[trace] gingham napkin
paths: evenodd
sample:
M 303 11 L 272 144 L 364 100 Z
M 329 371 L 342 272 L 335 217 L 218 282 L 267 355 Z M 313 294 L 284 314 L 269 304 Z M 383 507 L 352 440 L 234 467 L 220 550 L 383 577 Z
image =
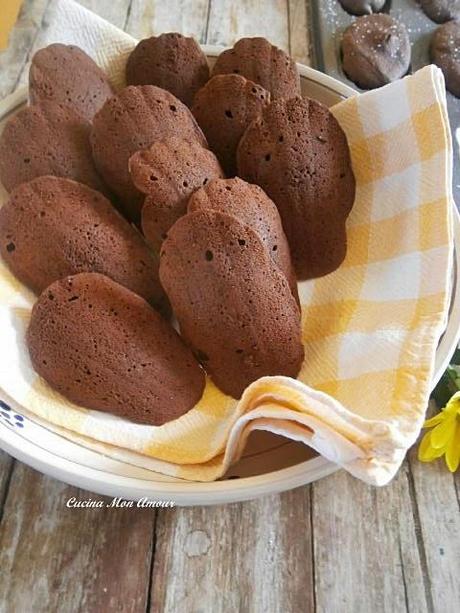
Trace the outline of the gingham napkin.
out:
M 357 184 L 356 201 L 348 223 L 348 255 L 340 269 L 327 277 L 299 284 L 306 360 L 297 381 L 286 377 L 265 377 L 250 385 L 239 402 L 223 394 L 209 380 L 202 399 L 188 414 L 161 427 L 142 426 L 105 414 L 74 406 L 52 390 L 32 370 L 24 340 L 34 296 L 15 280 L 4 264 L 0 262 L 0 393 L 29 415 L 71 439 L 115 457 L 180 478 L 205 481 L 219 478 L 241 453 L 250 431 L 257 429 L 269 430 L 309 445 L 356 476 L 372 484 L 384 484 L 392 478 L 421 428 L 429 393 L 436 347 L 446 323 L 452 252 L 451 221 L 451 181 L 452 149 L 446 114 L 443 76 L 437 68 L 431 66 L 379 90 L 358 95 L 335 106 L 332 110 L 348 137 Z M 136 41 L 69 0 L 57 0 L 45 43 L 56 41 L 78 44 L 89 52 L 119 86 L 123 80 L 123 60 Z

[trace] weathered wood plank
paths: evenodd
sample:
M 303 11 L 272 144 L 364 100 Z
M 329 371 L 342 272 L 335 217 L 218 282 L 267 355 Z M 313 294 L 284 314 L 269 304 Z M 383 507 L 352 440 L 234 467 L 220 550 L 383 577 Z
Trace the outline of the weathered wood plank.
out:
M 449 613 L 460 600 L 456 578 L 460 543 L 458 507 L 460 474 L 453 479 L 441 465 L 421 465 L 412 457 L 393 483 L 382 489 L 369 488 L 342 472 L 306 488 L 244 504 L 225 507 L 163 511 L 159 513 L 150 602 L 151 611 L 313 611 L 315 597 L 318 612 L 443 611 Z M 70 496 L 99 498 L 41 476 L 20 464 L 14 467 L 0 532 L 0 593 L 5 594 L 0 610 L 30 610 L 30 594 L 34 594 L 34 611 L 145 610 L 153 542 L 154 512 L 128 509 L 65 509 L 64 501 Z M 242 36 L 263 35 L 292 53 L 298 61 L 307 61 L 304 2 L 297 0 L 261 2 L 210 0 L 192 1 L 133 0 L 129 10 L 129 0 L 80 0 L 84 4 L 137 37 L 165 31 L 181 31 L 208 43 L 229 45 Z M 48 0 L 26 0 L 8 50 L 0 55 L 0 97 L 12 91 L 30 53 Z M 11 462 L 6 456 L 0 457 L 0 492 L 5 494 Z M 317 569 L 313 573 L 313 551 Z
M 131 0 L 76 0 L 81 4 L 95 13 L 111 22 L 115 25 L 123 29 L 126 23 Z M 55 0 L 51 0 L 48 4 L 42 20 L 41 26 L 29 50 L 18 81 L 18 85 L 26 85 L 28 80 L 28 73 L 31 59 L 35 51 L 47 44 L 47 30 L 53 18 L 53 13 Z
M 121 29 L 124 29 L 132 0 L 75 0 L 80 4 Z
M 129 17 L 126 24 L 126 32 L 139 39 L 164 32 L 178 32 L 191 36 L 204 43 L 206 38 L 206 28 L 209 6 L 209 0 L 195 0 L 191 2 L 187 0 L 173 0 L 166 2 L 159 0 L 132 0 Z
M 42 23 L 43 17 L 50 0 L 24 0 L 17 22 L 10 35 L 8 48 L 0 52 L 0 100 L 16 89 L 19 77 L 23 70 L 30 52 Z
M 10 481 L 11 474 L 13 466 L 13 459 L 9 455 L 4 452 L 0 450 L 0 522 L 3 515 L 3 509 L 7 494 Z
M 313 578 L 311 562 L 310 502 L 308 486 L 297 490 L 242 504 L 205 508 L 177 509 L 173 512 L 158 511 L 151 605 L 151 612 L 211 611 L 215 613 L 234 611 L 300 611 L 307 613 L 313 611 Z
M 207 42 L 211 44 L 229 46 L 233 45 L 241 37 L 264 36 L 274 44 L 289 51 L 289 34 L 287 0 L 267 0 L 261 3 L 257 0 L 243 0 L 232 2 L 225 0 L 211 0 Z
M 421 537 L 425 551 L 427 572 L 431 585 L 431 593 L 434 610 L 446 613 L 454 613 L 459 610 L 460 602 L 460 585 L 458 567 L 460 556 L 460 523 L 459 502 L 453 475 L 448 471 L 442 460 L 428 464 L 417 462 L 415 447 L 410 454 L 410 464 L 413 481 L 414 496 L 420 525 Z
M 390 613 L 408 611 L 420 613 L 431 610 L 425 598 L 425 589 L 411 499 L 408 469 L 405 464 L 395 479 L 388 487 L 378 489 L 364 484 L 342 471 L 313 484 L 312 507 L 317 613 L 337 611 L 360 613 Z
M 19 463 L 14 468 L 0 530 L 0 610 L 8 612 L 25 611 L 47 612 L 62 611 L 68 612 L 117 611 L 144 612 L 147 606 L 149 577 L 153 543 L 154 511 L 148 509 L 90 508 L 66 508 L 66 502 L 71 495 L 79 499 L 108 500 L 99 496 L 87 493 L 44 476 Z
M 289 36 L 289 51 L 292 57 L 298 62 L 309 65 L 311 60 L 310 48 L 308 32 L 308 25 L 307 4 L 307 0 L 288 0 L 288 14 Z
M 460 511 L 460 467 L 455 474 L 454 477 L 456 492 L 457 500 L 459 508 Z

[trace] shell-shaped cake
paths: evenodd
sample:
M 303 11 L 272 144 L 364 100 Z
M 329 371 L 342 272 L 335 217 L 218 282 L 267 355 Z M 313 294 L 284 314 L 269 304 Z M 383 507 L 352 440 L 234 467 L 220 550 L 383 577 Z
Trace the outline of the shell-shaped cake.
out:
M 32 103 L 38 103 L 44 100 L 52 100 L 71 107 L 89 121 L 92 121 L 95 114 L 114 93 L 106 75 L 103 71 L 83 50 L 76 46 L 56 43 L 39 50 L 33 56 L 29 72 L 29 96 Z
M 144 424 L 158 426 L 181 416 L 191 409 L 202 396 L 205 383 L 204 373 L 192 353 L 169 323 L 165 320 L 142 298 L 105 276 L 97 273 L 82 273 L 56 281 L 45 290 L 34 305 L 27 333 L 27 344 L 34 369 L 49 385 L 71 401 L 86 408 L 108 412 Z
M 349 14 L 359 16 L 380 12 L 384 7 L 386 0 L 339 0 L 341 5 Z
M 189 109 L 171 93 L 152 85 L 127 87 L 108 100 L 94 118 L 91 139 L 93 155 L 97 168 L 111 189 L 119 196 L 124 213 L 132 220 L 138 221 L 144 197 L 135 187 L 131 179 L 128 166 L 130 157 L 139 150 L 149 147 L 154 141 L 176 136 L 196 142 L 206 147 L 207 143 L 205 138 Z
M 92 159 L 89 139 L 91 127 L 90 123 L 70 107 L 47 99 L 38 105 L 26 106 L 9 119 L 0 137 L 0 178 L 5 188 L 10 191 L 19 184 L 44 175 L 51 175 L 73 179 L 101 191 L 106 189 L 96 170 Z
M 233 216 L 212 210 L 198 210 L 179 219 L 170 230 L 162 248 L 160 262 L 160 280 L 170 300 L 180 326 L 181 333 L 218 387 L 237 399 L 250 383 L 265 375 L 283 375 L 297 377 L 304 355 L 301 339 L 300 312 L 285 276 L 276 265 L 256 232 Z
M 437 23 L 443 23 L 451 21 L 458 21 L 460 18 L 460 4 L 459 0 L 417 0 L 424 13 L 432 20 Z
M 442 69 L 444 76 L 447 89 L 456 97 L 460 98 L 460 22 L 452 20 L 438 27 L 433 34 L 430 44 L 430 53 L 431 61 Z
M 188 212 L 209 209 L 233 216 L 256 232 L 270 255 L 273 261 L 285 275 L 294 296 L 298 302 L 297 281 L 291 259 L 288 242 L 282 226 L 281 218 L 275 204 L 259 186 L 248 183 L 236 177 L 231 179 L 217 179 L 208 183 L 193 194 L 189 201 Z
M 233 47 L 222 52 L 217 59 L 211 73 L 212 77 L 219 74 L 226 74 L 230 73 L 239 74 L 252 81 L 259 84 L 266 90 L 270 92 L 272 99 L 281 98 L 289 98 L 301 94 L 300 83 L 300 78 L 295 61 L 281 49 L 273 45 L 267 40 L 261 37 L 243 38 L 237 41 Z
M 158 251 L 169 229 L 179 217 L 185 214 L 189 197 L 193 192 L 213 179 L 225 176 L 215 155 L 195 141 L 184 140 L 179 137 L 172 138 L 154 142 L 150 147 L 134 154 L 129 161 L 129 168 L 132 180 L 137 189 L 146 195 L 142 212 L 142 230 L 149 243 Z
M 210 147 L 216 154 L 228 176 L 234 176 L 236 172 L 236 152 L 239 141 L 249 124 L 260 114 L 262 110 L 270 101 L 270 94 L 263 87 L 252 82 L 239 75 L 232 74 L 214 76 L 195 96 L 192 111 L 207 139 Z
M 21 185 L 14 189 L 9 199 L 0 210 L 0 253 L 17 278 L 37 294 L 53 282 L 66 276 L 82 272 L 98 272 L 104 274 L 138 294 L 154 306 L 161 306 L 164 296 L 158 277 L 158 261 L 138 231 L 129 224 L 102 194 L 82 184 L 66 179 L 49 176 L 43 176 Z
M 403 22 L 383 13 L 360 16 L 344 30 L 341 46 L 343 69 L 348 78 L 363 89 L 377 88 L 403 77 L 409 70 L 411 58 L 411 45 L 407 28 Z
M 342 263 L 346 253 L 346 241 L 345 222 L 354 202 L 355 182 L 351 164 L 350 154 L 345 134 L 332 114 L 325 106 L 311 99 L 298 97 L 288 100 L 278 100 L 271 103 L 263 112 L 261 117 L 252 122 L 241 139 L 237 154 L 239 175 L 248 181 L 260 185 L 277 206 L 289 244 L 292 258 L 297 275 L 301 279 L 315 278 L 330 273 Z
M 195 94 L 206 82 L 209 78 L 209 68 L 206 56 L 196 41 L 179 33 L 172 32 L 146 38 L 140 41 L 131 53 L 126 64 L 126 81 L 128 85 L 155 85 L 169 91 L 185 104 L 191 106 Z

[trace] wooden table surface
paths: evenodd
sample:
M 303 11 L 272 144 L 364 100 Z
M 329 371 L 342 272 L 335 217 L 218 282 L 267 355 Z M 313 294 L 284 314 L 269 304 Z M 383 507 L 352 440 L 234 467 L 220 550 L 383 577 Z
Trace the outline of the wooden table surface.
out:
M 81 499 L 95 496 L 46 477 L 3 454 L 0 459 L 0 611 L 9 613 L 44 612 L 200 612 L 304 612 L 344 613 L 455 612 L 460 610 L 460 475 L 452 476 L 441 463 L 420 465 L 413 449 L 399 474 L 389 486 L 379 489 L 368 487 L 342 471 L 306 487 L 246 503 L 218 507 L 163 510 L 141 509 L 67 509 L 65 503 L 71 495 Z M 80 0 L 83 4 L 137 38 L 165 31 L 179 31 L 196 37 L 202 43 L 229 45 L 242 36 L 264 35 L 302 62 L 309 63 L 308 8 L 305 0 Z M 53 0 L 25 0 L 7 49 L 0 53 L 0 99 L 26 82 L 29 60 L 49 22 Z

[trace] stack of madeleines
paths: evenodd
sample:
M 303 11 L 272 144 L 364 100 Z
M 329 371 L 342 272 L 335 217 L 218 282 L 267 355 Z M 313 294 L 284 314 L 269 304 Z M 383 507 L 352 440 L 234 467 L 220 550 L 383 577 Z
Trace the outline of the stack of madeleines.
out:
M 206 373 L 224 393 L 239 398 L 250 382 L 267 375 L 297 376 L 304 361 L 297 282 L 334 272 L 347 253 L 345 223 L 354 201 L 355 184 L 346 137 L 330 111 L 318 102 L 301 96 L 299 75 L 294 60 L 263 38 L 242 39 L 220 55 L 211 70 L 197 41 L 173 32 L 141 41 L 131 53 L 126 66 L 126 88 L 115 92 L 105 74 L 81 49 L 56 43 L 35 53 L 29 73 L 29 104 L 9 119 L 0 138 L 0 180 L 11 195 L 0 211 L 0 254 L 15 276 L 39 296 L 34 306 L 26 339 L 33 368 L 56 390 L 78 405 L 111 413 L 145 424 L 161 425 L 188 412 L 202 398 Z M 170 323 L 174 314 L 180 333 Z

